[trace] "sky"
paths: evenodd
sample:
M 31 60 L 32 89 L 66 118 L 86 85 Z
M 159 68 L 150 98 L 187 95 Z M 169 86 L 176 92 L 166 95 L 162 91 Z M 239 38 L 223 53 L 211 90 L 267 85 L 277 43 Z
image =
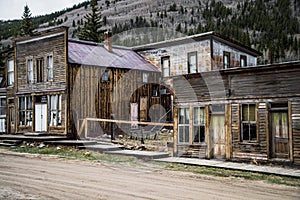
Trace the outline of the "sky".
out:
M 24 10 L 24 6 L 27 4 L 32 14 L 32 17 L 40 15 L 49 14 L 53 12 L 63 10 L 64 8 L 68 8 L 74 6 L 72 5 L 76 4 L 86 1 L 84 0 L 0 0 L 0 20 L 6 20 L 21 19 Z

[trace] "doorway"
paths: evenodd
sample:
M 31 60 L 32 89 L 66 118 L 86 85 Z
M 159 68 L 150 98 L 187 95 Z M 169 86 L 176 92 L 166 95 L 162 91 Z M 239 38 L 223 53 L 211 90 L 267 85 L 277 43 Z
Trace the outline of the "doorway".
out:
M 226 154 L 226 146 L 225 127 L 225 106 L 223 105 L 214 105 L 212 106 L 211 107 L 211 111 L 210 130 L 210 148 L 211 146 L 210 152 L 210 156 L 213 158 L 225 158 Z
M 288 112 L 287 110 L 285 111 L 272 111 L 270 114 L 271 128 L 270 126 L 271 140 L 271 147 L 270 145 L 271 151 L 271 157 L 274 158 L 288 159 L 289 157 L 289 141 L 288 120 Z
M 15 133 L 15 111 L 14 107 L 9 107 L 9 115 L 8 120 L 9 118 L 8 123 L 8 133 L 13 134 Z
M 38 132 L 43 132 L 47 131 L 47 104 L 36 104 L 35 107 L 35 131 Z

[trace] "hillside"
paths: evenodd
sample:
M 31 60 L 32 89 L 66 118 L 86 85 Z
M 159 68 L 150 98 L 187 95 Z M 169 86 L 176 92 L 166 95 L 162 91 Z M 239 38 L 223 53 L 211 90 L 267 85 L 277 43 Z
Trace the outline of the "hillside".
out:
M 232 38 L 252 47 L 264 53 L 260 63 L 278 62 L 292 60 L 300 59 L 300 3 L 296 0 L 270 0 L 266 1 L 260 0 L 253 1 L 247 0 L 237 0 L 239 1 L 227 0 L 220 1 L 214 0 L 124 0 L 117 0 L 113 1 L 103 0 L 99 0 L 98 5 L 101 11 L 103 22 L 103 29 L 112 29 L 114 36 L 113 43 L 121 45 L 130 46 L 169 39 L 185 35 L 190 35 L 210 31 L 215 31 L 228 37 Z M 69 26 L 69 37 L 76 37 L 82 28 L 84 23 L 84 15 L 91 11 L 87 1 L 71 8 L 47 15 L 34 18 L 34 24 L 39 30 L 50 27 L 60 25 Z M 3 39 L 18 35 L 18 21 L 10 21 L 0 22 L 0 38 Z

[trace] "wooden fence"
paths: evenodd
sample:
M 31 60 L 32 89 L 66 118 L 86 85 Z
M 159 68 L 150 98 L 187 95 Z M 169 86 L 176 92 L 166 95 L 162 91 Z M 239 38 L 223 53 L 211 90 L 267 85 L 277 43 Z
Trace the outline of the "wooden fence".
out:
M 157 126 L 168 127 L 172 127 L 175 125 L 172 123 L 167 123 L 149 122 L 132 121 L 120 120 L 108 119 L 90 118 L 86 118 L 81 120 L 83 121 L 80 127 L 78 132 L 77 132 L 79 139 L 82 134 L 84 130 L 84 134 L 85 138 L 88 138 L 88 121 L 101 122 L 119 123 L 122 124 L 131 124 L 144 125 Z M 79 122 L 77 127 L 79 127 Z

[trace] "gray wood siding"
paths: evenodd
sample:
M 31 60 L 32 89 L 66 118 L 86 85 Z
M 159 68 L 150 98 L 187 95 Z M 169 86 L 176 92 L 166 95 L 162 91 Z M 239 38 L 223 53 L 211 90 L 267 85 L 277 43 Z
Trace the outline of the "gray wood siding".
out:
M 258 71 L 260 72 L 255 71 L 246 73 L 239 73 L 231 76 L 231 89 L 232 97 L 238 97 L 245 98 L 249 97 L 272 96 L 280 96 L 300 94 L 300 86 L 299 88 L 300 81 L 299 76 L 300 78 L 300 70 L 296 69 L 281 69 L 283 70 L 278 70 Z

